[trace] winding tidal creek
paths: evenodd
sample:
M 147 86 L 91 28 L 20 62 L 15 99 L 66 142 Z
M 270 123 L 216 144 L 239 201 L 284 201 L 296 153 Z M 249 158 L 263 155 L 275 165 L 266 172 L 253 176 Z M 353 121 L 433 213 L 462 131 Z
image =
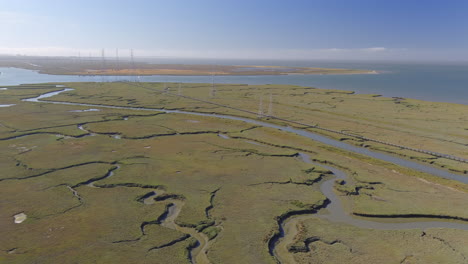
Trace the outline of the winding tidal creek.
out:
M 323 164 L 312 162 L 308 154 L 300 153 L 300 158 L 306 163 L 320 166 L 329 170 L 333 173 L 334 177 L 321 183 L 320 190 L 327 198 L 329 202 L 325 208 L 327 212 L 324 214 L 307 214 L 292 216 L 279 223 L 280 234 L 270 244 L 270 251 L 275 258 L 280 263 L 295 263 L 291 255 L 288 250 L 288 246 L 293 242 L 295 237 L 298 233 L 297 227 L 300 222 L 312 218 L 324 218 L 332 222 L 337 222 L 355 226 L 360 228 L 386 230 L 420 229 L 437 228 L 447 228 L 468 230 L 468 224 L 454 222 L 436 221 L 417 221 L 417 219 L 412 221 L 395 223 L 371 221 L 353 217 L 345 211 L 338 196 L 335 192 L 333 187 L 336 180 L 348 180 L 347 174 L 340 170 Z
M 389 162 L 418 171 L 431 174 L 440 177 L 457 181 L 468 184 L 468 177 L 456 174 L 450 172 L 407 160 L 382 153 L 377 152 L 361 147 L 354 146 L 346 143 L 328 138 L 312 132 L 288 126 L 282 126 L 248 118 L 217 114 L 203 113 L 185 111 L 138 107 L 111 106 L 111 105 L 92 104 L 42 100 L 40 99 L 48 98 L 61 93 L 74 90 L 70 88 L 65 88 L 65 89 L 58 91 L 46 93 L 34 98 L 23 99 L 23 101 L 30 102 L 36 102 L 57 104 L 81 106 L 134 110 L 153 111 L 169 113 L 177 113 L 191 115 L 215 117 L 220 118 L 241 121 L 265 127 L 269 127 L 296 134 L 337 148 Z
M 410 218 L 403 222 L 385 222 L 371 221 L 353 217 L 345 211 L 338 196 L 334 190 L 335 180 L 347 180 L 347 175 L 342 171 L 326 165 L 312 162 L 308 154 L 300 153 L 300 157 L 303 162 L 320 166 L 329 170 L 333 173 L 334 177 L 320 183 L 320 190 L 327 198 L 326 211 L 322 214 L 310 213 L 296 214 L 279 221 L 279 234 L 271 239 L 269 246 L 270 252 L 278 263 L 294 263 L 292 256 L 288 251 L 287 247 L 298 233 L 297 224 L 310 218 L 324 218 L 332 222 L 338 222 L 362 228 L 389 230 L 437 228 L 447 228 L 468 230 L 468 225 L 460 222 L 442 221 L 420 221 Z M 62 90 L 43 94 L 34 98 L 25 99 L 22 101 L 93 107 L 93 108 L 104 108 L 151 111 L 213 117 L 240 121 L 261 126 L 273 128 L 292 133 L 350 152 L 361 154 L 429 174 L 467 184 L 468 177 L 452 173 L 418 163 L 359 147 L 335 140 L 304 130 L 287 126 L 282 126 L 248 118 L 225 115 L 151 108 L 118 106 L 40 100 L 74 89 L 66 88 Z M 168 208 L 168 212 L 161 225 L 181 231 L 196 238 L 200 244 L 192 253 L 195 263 L 209 263 L 206 252 L 209 245 L 208 240 L 205 236 L 188 229 L 178 226 L 174 222 L 184 204 L 180 201 L 174 200 Z M 223 138 L 230 139 L 221 135 Z

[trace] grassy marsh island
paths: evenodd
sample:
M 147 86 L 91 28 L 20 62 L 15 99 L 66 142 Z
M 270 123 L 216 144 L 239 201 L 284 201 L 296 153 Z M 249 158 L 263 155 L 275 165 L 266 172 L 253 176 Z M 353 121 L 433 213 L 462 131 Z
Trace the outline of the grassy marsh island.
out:
M 378 72 L 371 70 L 326 68 L 304 67 L 273 66 L 229 65 L 184 64 L 156 64 L 141 62 L 133 62 L 126 60 L 121 60 L 109 59 L 102 61 L 96 57 L 92 60 L 83 58 L 64 58 L 26 57 L 22 58 L 10 57 L 4 57 L 0 62 L 0 67 L 13 67 L 32 70 L 36 70 L 40 73 L 46 74 L 63 75 L 101 75 L 105 76 L 110 75 L 116 76 L 137 75 L 141 76 L 150 75 L 169 75 L 192 76 L 215 75 L 279 75 L 340 74 L 375 74 Z
M 357 94 L 350 92 L 283 85 L 257 85 L 203 84 L 153 83 L 121 83 L 62 83 L 65 87 L 73 89 L 36 102 L 21 100 L 64 89 L 53 84 L 26 85 L 2 87 L 0 104 L 13 105 L 0 108 L 0 194 L 0 262 L 9 263 L 313 263 L 363 263 L 463 263 L 468 252 L 464 245 L 468 243 L 468 185 L 459 181 L 447 179 L 327 145 L 296 134 L 239 120 L 232 120 L 208 115 L 213 113 L 259 120 L 281 126 L 295 127 L 367 149 L 416 162 L 424 166 L 467 177 L 467 163 L 382 143 L 378 141 L 467 158 L 467 107 L 463 105 Z M 383 227 L 376 228 L 333 217 L 332 205 L 350 218 L 377 223 Z M 188 113 L 167 112 L 177 109 Z M 325 182 L 333 183 L 324 191 Z

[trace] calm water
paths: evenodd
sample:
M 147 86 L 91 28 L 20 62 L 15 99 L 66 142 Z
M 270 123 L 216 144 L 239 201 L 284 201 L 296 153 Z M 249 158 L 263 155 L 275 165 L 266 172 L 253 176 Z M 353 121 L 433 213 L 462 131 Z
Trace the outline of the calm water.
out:
M 259 76 L 215 76 L 215 83 L 273 84 L 289 84 L 330 89 L 336 89 L 354 91 L 361 93 L 381 94 L 388 97 L 397 96 L 431 101 L 459 103 L 468 105 L 468 63 L 462 64 L 418 64 L 414 63 L 400 64 L 395 63 L 341 62 L 319 61 L 312 62 L 302 61 L 236 61 L 176 60 L 152 59 L 158 63 L 178 63 L 193 64 L 197 63 L 247 65 L 266 65 L 346 68 L 376 70 L 382 74 L 371 75 L 305 75 Z M 26 83 L 59 82 L 99 81 L 135 80 L 136 77 L 115 76 L 99 77 L 62 76 L 39 74 L 33 71 L 10 68 L 0 68 L 0 85 L 12 85 Z M 211 76 L 142 76 L 137 79 L 143 82 L 180 82 L 211 83 Z

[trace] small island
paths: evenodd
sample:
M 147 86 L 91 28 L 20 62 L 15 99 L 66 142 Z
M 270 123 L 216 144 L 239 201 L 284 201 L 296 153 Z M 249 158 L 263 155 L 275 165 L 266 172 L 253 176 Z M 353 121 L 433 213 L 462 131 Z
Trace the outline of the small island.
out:
M 324 68 L 312 67 L 278 66 L 227 65 L 193 64 L 156 64 L 137 61 L 96 58 L 58 57 L 11 56 L 1 57 L 0 67 L 13 67 L 32 70 L 36 70 L 40 73 L 45 74 L 61 75 L 102 76 L 119 76 L 136 75 L 140 76 L 159 75 L 187 76 L 228 75 L 246 76 L 261 75 L 317 75 L 340 74 L 378 74 L 376 70 L 358 69 Z
M 174 64 L 147 64 L 145 65 L 140 65 L 136 68 L 113 68 L 107 67 L 104 69 L 84 69 L 80 71 L 66 73 L 73 75 L 157 75 L 187 75 L 192 76 L 215 75 L 290 75 L 329 74 L 369 74 L 376 73 L 376 71 L 348 69 L 324 68 L 300 67 L 268 66 L 245 66 L 240 65 L 236 66 L 228 65 L 196 65 Z

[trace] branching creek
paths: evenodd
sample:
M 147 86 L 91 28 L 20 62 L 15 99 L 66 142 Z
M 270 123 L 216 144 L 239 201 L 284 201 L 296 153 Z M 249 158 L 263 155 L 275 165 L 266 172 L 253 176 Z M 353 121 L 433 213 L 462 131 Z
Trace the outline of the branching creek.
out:
M 468 225 L 460 222 L 440 221 L 418 221 L 417 218 L 443 220 L 444 217 L 432 216 L 424 216 L 406 217 L 408 221 L 395 223 L 371 221 L 353 217 L 344 210 L 340 200 L 333 187 L 336 180 L 347 180 L 347 175 L 342 171 L 326 165 L 312 162 L 308 154 L 300 153 L 300 157 L 303 162 L 320 166 L 330 170 L 335 177 L 320 183 L 320 190 L 327 197 L 327 201 L 314 211 L 293 212 L 278 222 L 279 233 L 273 236 L 268 243 L 270 253 L 277 263 L 295 263 L 287 246 L 292 242 L 298 232 L 297 227 L 298 223 L 309 218 L 324 218 L 332 222 L 340 222 L 362 228 L 390 230 L 439 228 L 447 228 L 468 230 Z M 467 184 L 468 177 L 452 173 L 421 164 L 385 154 L 371 151 L 367 149 L 351 145 L 307 131 L 287 126 L 282 126 L 247 118 L 225 115 L 203 113 L 175 110 L 171 110 L 151 108 L 117 106 L 40 100 L 74 89 L 66 88 L 62 90 L 43 94 L 35 98 L 23 99 L 23 101 L 70 105 L 119 109 L 153 111 L 212 117 L 242 121 L 261 126 L 273 128 L 293 133 L 344 150 L 368 156 L 405 167 Z M 160 225 L 180 231 L 197 239 L 199 244 L 189 251 L 191 263 L 210 263 L 205 253 L 211 242 L 206 236 L 192 228 L 178 226 L 175 221 L 183 206 L 183 201 L 175 199 L 167 199 L 168 205 L 164 217 L 160 221 Z M 316 214 L 317 210 L 327 209 L 325 214 Z M 144 201 L 146 202 L 155 197 L 151 196 Z M 228 139 L 230 137 L 219 135 L 224 138 Z M 111 170 L 108 176 L 113 175 Z M 368 219 L 379 219 L 377 217 Z M 86 182 L 92 185 L 93 182 Z
M 185 240 L 188 238 L 193 237 L 197 242 L 187 248 L 188 252 L 188 259 L 191 263 L 198 264 L 210 264 L 206 253 L 209 246 L 214 240 L 210 240 L 204 233 L 198 232 L 195 228 L 185 227 L 176 224 L 176 220 L 184 204 L 184 201 L 167 196 L 170 198 L 162 198 L 159 200 L 167 203 L 166 210 L 157 220 L 147 222 L 143 222 L 140 227 L 142 233 L 140 237 L 133 239 L 112 242 L 114 243 L 135 242 L 145 235 L 145 226 L 153 224 L 159 224 L 164 227 L 178 231 L 185 234 L 185 235 L 180 238 L 158 247 L 150 248 L 148 251 L 156 250 Z M 116 170 L 120 169 L 120 165 L 117 165 L 108 170 L 108 171 L 104 176 L 91 179 L 81 183 L 79 183 L 72 187 L 67 186 L 73 193 L 74 196 L 81 202 L 82 198 L 73 187 L 86 186 L 93 188 L 112 188 L 117 186 L 107 185 L 95 185 L 95 183 L 113 176 Z M 162 197 L 164 190 L 157 189 L 142 197 L 139 201 L 146 205 L 150 205 L 156 202 L 158 197 Z M 135 187 L 130 185 L 126 187 Z
M 161 220 L 161 225 L 167 228 L 173 229 L 189 235 L 197 240 L 197 244 L 189 250 L 189 260 L 193 263 L 202 264 L 206 264 L 210 263 L 206 254 L 207 249 L 211 243 L 208 238 L 205 234 L 201 232 L 197 232 L 194 228 L 183 227 L 175 223 L 175 220 L 178 216 L 183 206 L 183 201 L 178 200 L 174 199 L 169 199 L 170 203 L 167 208 L 167 212 Z
M 455 222 L 433 221 L 421 221 L 394 223 L 388 223 L 372 221 L 355 218 L 346 213 L 337 194 L 334 191 L 333 187 L 336 180 L 347 180 L 347 174 L 340 170 L 323 164 L 312 162 L 308 154 L 300 153 L 300 158 L 306 163 L 320 166 L 329 170 L 333 173 L 334 177 L 321 183 L 320 188 L 321 192 L 327 197 L 328 202 L 325 206 L 327 213 L 323 214 L 297 214 L 289 217 L 279 222 L 279 234 L 270 241 L 270 252 L 278 263 L 296 263 L 289 252 L 288 246 L 293 242 L 295 237 L 298 233 L 297 227 L 300 222 L 315 217 L 324 218 L 332 222 L 337 222 L 355 226 L 360 228 L 386 230 L 420 229 L 437 228 L 447 228 L 468 230 L 468 224 Z
M 176 225 L 176 220 L 180 213 L 184 204 L 185 203 L 181 200 L 169 198 L 167 199 L 163 199 L 163 201 L 168 202 L 165 212 L 155 221 L 151 222 L 146 222 L 141 225 L 142 235 L 145 235 L 144 228 L 147 224 L 159 224 L 164 227 L 184 233 L 184 236 L 161 246 L 150 248 L 148 251 L 156 250 L 164 247 L 169 246 L 192 237 L 197 241 L 195 245 L 190 245 L 188 249 L 188 258 L 191 263 L 204 264 L 210 264 L 206 253 L 209 246 L 213 241 L 208 238 L 204 233 L 198 232 L 195 228 L 183 227 L 177 224 Z M 146 196 L 141 198 L 141 202 L 147 205 L 153 204 L 165 191 L 159 190 L 151 192 Z

